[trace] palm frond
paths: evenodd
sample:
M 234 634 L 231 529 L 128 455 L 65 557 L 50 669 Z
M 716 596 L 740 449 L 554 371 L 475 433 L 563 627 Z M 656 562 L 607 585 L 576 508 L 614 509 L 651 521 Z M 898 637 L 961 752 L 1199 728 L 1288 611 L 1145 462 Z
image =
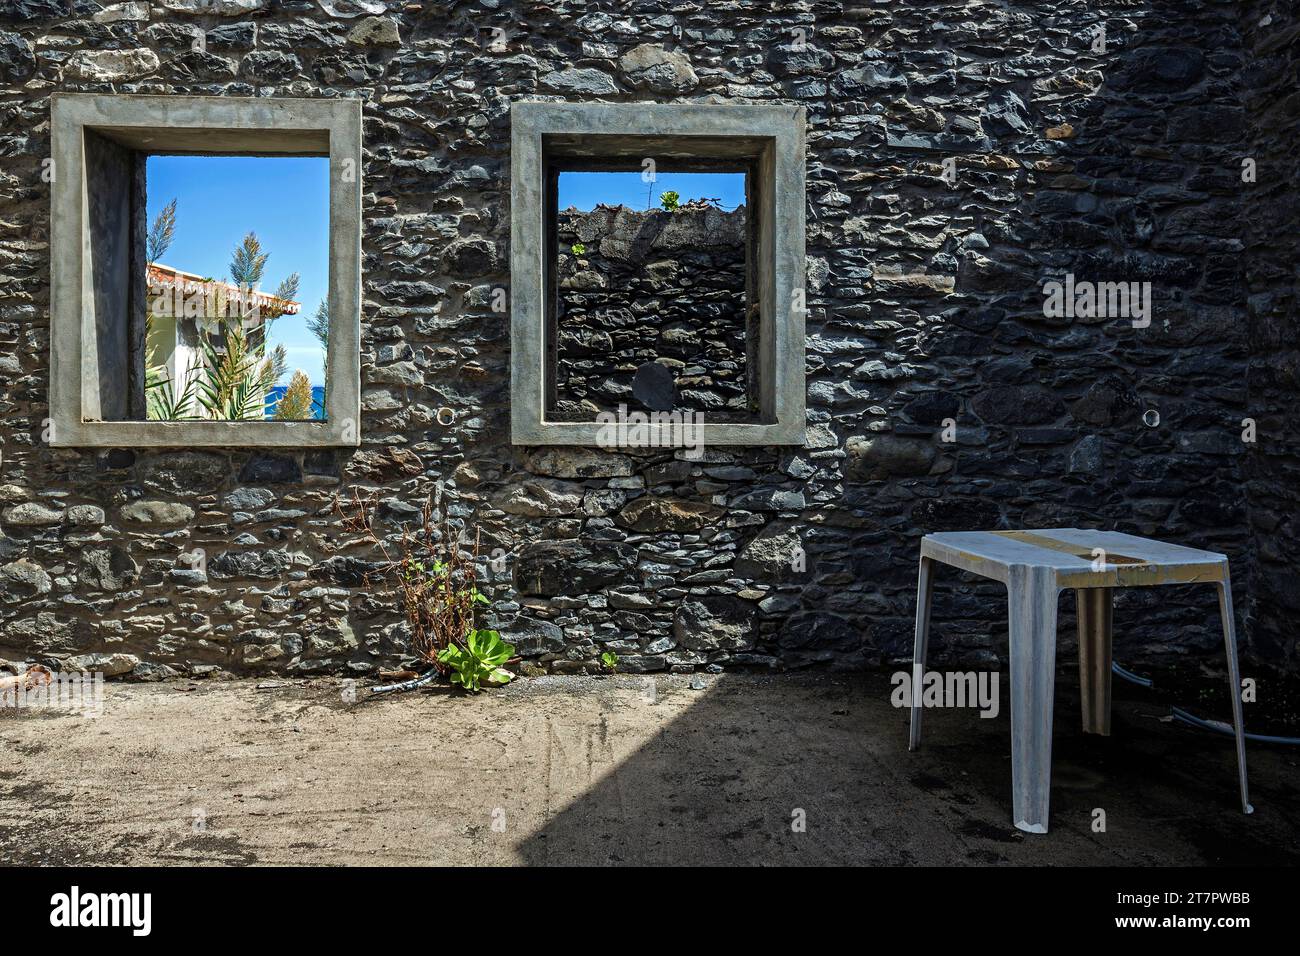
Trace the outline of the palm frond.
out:
M 287 356 L 283 346 L 277 346 L 269 358 L 263 359 L 250 346 L 248 337 L 237 324 L 227 324 L 219 344 L 211 339 L 204 341 L 204 375 L 198 386 L 198 401 L 210 418 L 221 420 L 259 420 L 265 417 L 265 397 L 287 368 Z
M 173 383 L 168 376 L 165 365 L 146 369 L 146 395 L 147 403 L 146 416 L 148 420 L 173 421 L 192 420 L 196 417 L 192 409 L 198 383 L 196 372 L 192 368 L 181 383 Z
M 151 225 L 147 238 L 147 262 L 154 263 L 159 261 L 173 241 L 176 223 L 176 211 L 177 201 L 174 197 L 158 214 Z
M 233 282 L 247 291 L 255 290 L 261 280 L 269 254 L 261 252 L 260 242 L 254 232 L 249 232 L 235 249 L 230 264 L 230 275 Z
M 306 321 L 309 330 L 320 342 L 323 348 L 328 349 L 329 329 L 329 314 L 328 303 L 327 299 L 322 299 L 319 303 L 314 316 Z

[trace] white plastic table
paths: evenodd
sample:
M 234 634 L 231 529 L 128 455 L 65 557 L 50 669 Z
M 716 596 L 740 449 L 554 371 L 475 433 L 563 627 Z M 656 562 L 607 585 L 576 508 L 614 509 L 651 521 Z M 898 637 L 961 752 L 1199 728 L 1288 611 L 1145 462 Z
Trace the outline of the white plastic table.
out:
M 1076 588 L 1083 731 L 1107 736 L 1110 730 L 1111 680 L 1112 588 L 1195 583 L 1214 584 L 1218 595 L 1227 658 L 1243 812 L 1253 813 L 1248 797 L 1241 696 L 1228 561 L 1224 555 L 1115 532 L 1068 528 L 1027 531 L 949 532 L 926 535 L 922 540 L 919 572 L 909 750 L 919 747 L 921 720 L 921 683 L 926 662 L 934 564 L 938 562 L 1005 583 L 1008 588 L 1013 820 L 1018 829 L 1043 834 L 1048 828 L 1058 598 L 1062 589 Z

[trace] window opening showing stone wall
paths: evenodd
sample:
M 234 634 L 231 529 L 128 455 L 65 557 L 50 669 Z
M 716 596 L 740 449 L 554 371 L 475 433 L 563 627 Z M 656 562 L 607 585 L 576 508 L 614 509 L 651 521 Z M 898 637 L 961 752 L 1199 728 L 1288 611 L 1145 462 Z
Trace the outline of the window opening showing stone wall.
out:
M 583 421 L 621 406 L 634 411 L 677 411 L 698 413 L 716 421 L 753 419 L 757 406 L 749 387 L 750 354 L 757 346 L 758 325 L 750 322 L 752 285 L 748 275 L 750 235 L 744 172 L 711 172 L 681 178 L 692 186 L 690 195 L 665 187 L 674 183 L 670 175 L 645 185 L 645 198 L 635 205 L 625 204 L 626 194 L 615 185 L 622 176 L 640 185 L 642 177 L 632 173 L 561 173 L 555 244 L 556 294 L 556 378 L 554 400 L 547 414 L 557 420 Z M 566 179 L 577 180 L 568 190 L 575 202 L 566 203 Z M 611 199 L 591 202 L 593 195 Z

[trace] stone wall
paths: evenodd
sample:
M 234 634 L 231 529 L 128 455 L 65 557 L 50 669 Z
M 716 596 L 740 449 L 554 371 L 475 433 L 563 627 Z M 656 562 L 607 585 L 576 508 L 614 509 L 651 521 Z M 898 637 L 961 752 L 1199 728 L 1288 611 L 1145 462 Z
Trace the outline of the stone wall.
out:
M 1219 550 L 1231 556 L 1248 655 L 1294 668 L 1295 562 L 1287 503 L 1294 500 L 1294 445 L 1247 449 L 1240 422 L 1253 413 L 1277 435 L 1294 389 L 1294 229 L 1271 231 L 1272 256 L 1247 277 L 1242 248 L 1267 241 L 1247 225 L 1295 180 L 1273 169 L 1270 191 L 1240 182 L 1246 144 L 1295 172 L 1285 74 L 1296 62 L 1260 18 L 1280 7 L 1211 0 L 983 3 L 696 2 L 403 4 L 378 0 L 143 0 L 104 7 L 92 0 L 5 0 L 0 15 L 0 579 L 0 656 L 45 659 L 104 652 L 112 672 L 214 669 L 366 673 L 407 653 L 391 594 L 361 578 L 376 555 L 337 520 L 335 496 L 376 491 L 382 528 L 392 534 L 433 493 L 454 520 L 478 528 L 493 563 L 490 616 L 534 664 L 573 670 L 613 647 L 628 670 L 734 665 L 878 666 L 909 654 L 918 538 L 937 529 L 1101 526 Z M 57 90 L 358 97 L 365 102 L 362 444 L 357 452 L 289 454 L 51 450 L 42 440 L 48 378 L 49 95 Z M 508 443 L 508 316 L 493 310 L 493 289 L 508 288 L 509 102 L 532 97 L 642 101 L 704 98 L 801 104 L 808 109 L 809 441 L 805 449 L 712 449 L 697 463 L 675 454 L 515 448 Z M 1204 588 L 1125 592 L 1117 604 L 1117 658 L 1127 663 L 1221 653 L 1214 603 Z M 935 610 L 935 660 L 989 663 L 1005 655 L 1004 597 L 999 588 L 941 572 Z M 1069 273 L 1079 280 L 1152 282 L 1153 320 L 1046 317 L 1042 283 Z M 1067 616 L 1061 659 L 1073 655 Z
M 1300 156 L 1296 149 L 1300 136 L 1300 14 L 1286 4 L 1246 3 L 1242 23 L 1248 57 L 1242 85 L 1248 118 L 1247 145 L 1237 166 L 1250 159 L 1254 182 L 1247 184 L 1243 235 L 1248 294 L 1249 363 L 1247 373 L 1249 408 L 1257 433 L 1246 460 L 1246 495 L 1258 566 L 1247 603 L 1250 632 L 1258 653 L 1270 659 L 1295 662 L 1300 595 L 1300 537 L 1295 490 L 1300 484 L 1300 430 L 1295 401 L 1300 390 L 1300 324 L 1297 320 L 1297 255 L 1295 235 L 1300 218 Z
M 556 419 L 593 420 L 597 412 L 625 406 L 631 410 L 681 410 L 699 413 L 711 421 L 747 418 L 746 243 L 745 210 L 693 209 L 636 211 L 621 205 L 582 212 L 572 209 L 561 212 L 557 229 L 558 285 Z M 649 363 L 659 363 L 665 372 L 642 368 Z

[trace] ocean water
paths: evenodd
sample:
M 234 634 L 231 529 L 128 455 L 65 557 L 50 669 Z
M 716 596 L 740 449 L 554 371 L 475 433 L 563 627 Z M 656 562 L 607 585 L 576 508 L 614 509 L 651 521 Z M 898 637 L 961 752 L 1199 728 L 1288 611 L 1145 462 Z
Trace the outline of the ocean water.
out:
M 274 417 L 280 399 L 287 390 L 287 386 L 274 386 L 268 394 L 265 411 L 265 417 L 269 419 Z M 323 403 L 326 389 L 322 386 L 312 386 L 312 392 L 314 417 L 318 420 L 324 420 L 325 416 Z

